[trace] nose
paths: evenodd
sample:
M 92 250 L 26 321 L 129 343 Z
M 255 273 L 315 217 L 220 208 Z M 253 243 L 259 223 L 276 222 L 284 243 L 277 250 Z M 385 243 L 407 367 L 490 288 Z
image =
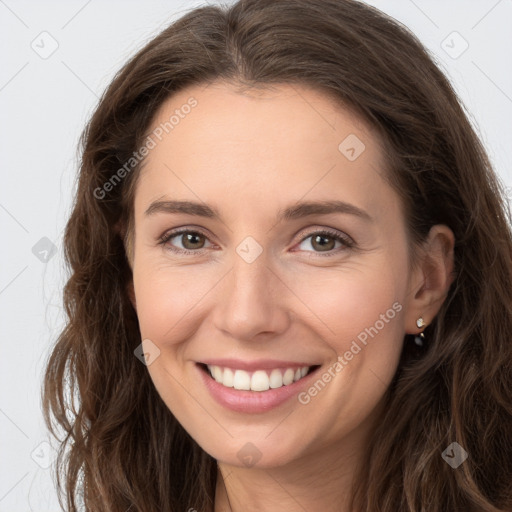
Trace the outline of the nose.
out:
M 218 292 L 213 324 L 226 335 L 238 340 L 251 341 L 256 339 L 273 337 L 285 332 L 289 325 L 290 317 L 288 306 L 290 299 L 288 289 L 270 266 L 264 252 L 252 264 L 245 261 L 237 255 L 234 259 L 233 267 L 220 286 Z

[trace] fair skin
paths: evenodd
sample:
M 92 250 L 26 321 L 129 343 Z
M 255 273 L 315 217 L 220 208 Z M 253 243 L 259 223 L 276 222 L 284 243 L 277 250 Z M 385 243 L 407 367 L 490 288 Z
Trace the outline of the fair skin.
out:
M 419 317 L 431 324 L 452 282 L 454 234 L 444 225 L 433 226 L 416 266 L 410 268 L 408 241 L 399 197 L 383 178 L 383 153 L 376 133 L 355 115 L 334 105 L 330 99 L 314 89 L 283 84 L 269 90 L 236 91 L 234 86 L 221 82 L 182 89 L 163 104 L 153 122 L 152 129 L 164 122 L 192 96 L 199 102 L 148 154 L 135 192 L 132 300 L 138 316 L 142 338 L 157 346 L 161 353 L 147 369 L 162 400 L 198 444 L 219 462 L 215 511 L 348 511 L 349 490 L 371 433 L 382 412 L 383 397 L 396 370 L 405 334 L 422 332 L 415 324 Z M 199 375 L 198 363 L 209 358 L 268 359 L 310 362 L 321 366 L 316 371 L 320 378 L 367 328 L 378 325 L 377 332 L 347 363 L 307 405 L 294 397 L 266 412 L 234 412 L 212 399 Z M 347 202 L 365 212 L 369 219 L 347 212 L 323 213 L 278 220 L 278 212 L 299 202 L 336 201 Z M 191 201 L 216 208 L 223 220 L 156 209 L 150 214 L 145 213 L 153 202 L 170 200 Z M 365 150 L 352 162 L 337 147 L 351 133 L 365 144 Z M 235 249 L 250 235 L 263 251 L 250 263 Z M 261 457 L 249 467 L 238 455 L 250 441 Z M 177 227 L 200 233 L 190 242 L 182 233 L 159 244 L 159 238 Z M 352 248 L 330 235 L 314 236 L 327 228 L 352 241 Z M 376 323 L 384 312 L 392 310 L 385 322 Z M 192 254 L 172 252 L 185 248 Z

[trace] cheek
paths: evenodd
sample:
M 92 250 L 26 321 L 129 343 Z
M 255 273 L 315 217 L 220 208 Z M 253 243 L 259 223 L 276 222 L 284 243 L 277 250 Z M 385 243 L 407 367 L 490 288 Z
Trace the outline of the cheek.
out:
M 400 265 L 394 267 L 390 264 L 391 260 L 382 258 L 377 264 L 343 269 L 338 272 L 311 273 L 310 278 L 297 280 L 296 293 L 317 316 L 308 321 L 308 326 L 313 326 L 312 339 L 320 335 L 323 343 L 328 345 L 333 353 L 331 372 L 335 377 L 329 381 L 327 392 L 323 391 L 313 407 L 320 411 L 328 403 L 333 402 L 340 406 L 339 413 L 333 413 L 332 425 L 346 424 L 354 426 L 367 415 L 383 396 L 396 371 L 401 351 L 404 331 L 403 304 L 405 282 L 399 271 Z M 321 377 L 331 378 L 325 374 Z
M 365 267 L 365 271 L 333 272 L 323 278 L 301 280 L 296 291 L 298 296 L 307 298 L 307 306 L 318 315 L 307 324 L 317 330 L 312 335 L 320 334 L 323 342 L 333 350 L 333 363 L 318 376 L 326 385 L 314 383 L 301 397 L 302 403 L 307 404 L 308 412 L 317 417 L 322 416 L 327 440 L 336 440 L 341 429 L 348 432 L 362 422 L 380 402 L 396 371 L 401 351 L 404 331 L 403 312 L 403 281 L 397 281 L 396 271 L 385 272 L 381 269 L 388 268 L 381 263 L 373 269 L 369 266 Z M 332 404 L 337 404 L 329 413 L 325 412 Z
M 188 323 L 188 319 L 196 316 L 201 307 L 201 303 L 214 286 L 217 279 L 210 279 L 212 273 L 193 266 L 183 267 L 159 267 L 149 268 L 145 271 L 134 272 L 134 284 L 138 318 L 142 336 L 167 342 L 182 337 L 178 335 Z
M 402 328 L 400 311 L 403 309 L 401 304 L 403 283 L 397 280 L 393 272 L 386 273 L 381 270 L 384 266 L 379 265 L 374 272 L 370 268 L 341 271 L 312 272 L 295 280 L 294 290 L 303 303 L 304 318 L 310 315 L 320 330 L 338 354 L 348 350 L 351 340 L 358 339 L 364 342 L 365 336 L 369 337 L 368 330 L 375 333 L 375 328 L 387 338 L 389 334 L 400 332 Z

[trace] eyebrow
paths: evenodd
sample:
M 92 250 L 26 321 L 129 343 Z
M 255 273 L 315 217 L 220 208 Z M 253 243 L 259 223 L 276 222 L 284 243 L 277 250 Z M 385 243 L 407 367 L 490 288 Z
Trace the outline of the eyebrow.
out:
M 337 213 L 354 215 L 368 222 L 373 222 L 373 218 L 365 211 L 349 203 L 337 200 L 321 201 L 300 202 L 278 211 L 277 218 L 278 221 L 287 220 L 294 220 L 314 215 L 324 215 Z M 192 202 L 194 201 L 160 200 L 151 203 L 145 212 L 145 216 L 150 216 L 159 213 L 166 213 L 168 214 L 179 213 L 197 216 L 219 220 L 223 220 L 217 209 L 204 203 Z

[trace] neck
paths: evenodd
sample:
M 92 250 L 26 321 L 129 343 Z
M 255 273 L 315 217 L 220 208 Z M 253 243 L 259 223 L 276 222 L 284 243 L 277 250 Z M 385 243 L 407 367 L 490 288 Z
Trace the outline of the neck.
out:
M 218 467 L 215 502 L 215 512 L 276 512 L 284 510 L 288 512 L 304 512 L 304 510 L 321 510 L 325 512 L 349 512 L 349 504 L 355 472 L 360 463 L 361 447 L 351 446 L 345 441 L 344 446 L 335 446 L 331 444 L 282 466 L 269 468 L 250 468 L 233 466 L 219 462 Z

